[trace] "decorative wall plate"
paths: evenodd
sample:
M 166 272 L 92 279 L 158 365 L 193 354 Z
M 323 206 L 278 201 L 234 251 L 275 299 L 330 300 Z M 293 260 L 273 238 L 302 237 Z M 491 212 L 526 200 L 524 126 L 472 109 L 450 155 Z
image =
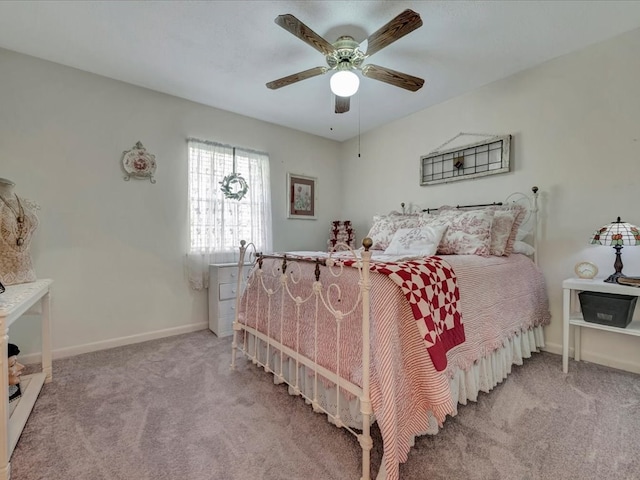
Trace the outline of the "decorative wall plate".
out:
M 148 153 L 140 141 L 138 141 L 132 149 L 123 152 L 122 164 L 124 169 L 127 174 L 124 178 L 127 182 L 131 177 L 140 179 L 149 178 L 151 183 L 157 183 L 153 177 L 156 170 L 156 166 L 155 155 Z

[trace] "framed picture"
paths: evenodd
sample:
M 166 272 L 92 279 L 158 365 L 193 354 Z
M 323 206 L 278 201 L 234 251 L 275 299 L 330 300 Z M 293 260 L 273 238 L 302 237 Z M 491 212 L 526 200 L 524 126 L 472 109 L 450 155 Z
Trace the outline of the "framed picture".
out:
M 316 219 L 315 207 L 316 199 L 316 178 L 300 175 L 287 173 L 287 192 L 288 218 L 312 219 Z

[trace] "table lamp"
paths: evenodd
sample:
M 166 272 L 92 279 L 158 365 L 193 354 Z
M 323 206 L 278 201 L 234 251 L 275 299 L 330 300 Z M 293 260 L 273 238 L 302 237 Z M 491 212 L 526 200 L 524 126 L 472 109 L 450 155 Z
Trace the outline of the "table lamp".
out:
M 618 216 L 616 221 L 602 227 L 597 230 L 593 235 L 590 242 L 592 244 L 613 246 L 616 252 L 616 256 L 614 264 L 615 272 L 603 281 L 610 283 L 617 283 L 617 278 L 626 276 L 622 272 L 623 264 L 621 258 L 621 251 L 624 246 L 636 246 L 640 245 L 640 231 L 638 227 L 622 221 Z

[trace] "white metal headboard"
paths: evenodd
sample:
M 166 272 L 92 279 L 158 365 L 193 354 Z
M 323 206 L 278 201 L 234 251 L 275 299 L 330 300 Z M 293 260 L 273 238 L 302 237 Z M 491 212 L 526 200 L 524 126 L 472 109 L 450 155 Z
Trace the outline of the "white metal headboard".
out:
M 528 231 L 531 238 L 530 243 L 534 250 L 532 257 L 535 264 L 538 265 L 538 224 L 539 220 L 538 211 L 538 199 L 539 189 L 536 185 L 531 188 L 531 194 L 516 192 L 509 194 L 504 201 L 498 202 L 469 205 L 455 205 L 459 209 L 468 209 L 477 208 L 506 205 L 520 205 L 526 208 L 527 213 L 520 226 L 523 231 Z M 407 212 L 404 201 L 401 205 L 403 214 L 408 213 L 426 212 L 429 213 L 438 211 L 438 208 L 423 208 L 412 203 Z

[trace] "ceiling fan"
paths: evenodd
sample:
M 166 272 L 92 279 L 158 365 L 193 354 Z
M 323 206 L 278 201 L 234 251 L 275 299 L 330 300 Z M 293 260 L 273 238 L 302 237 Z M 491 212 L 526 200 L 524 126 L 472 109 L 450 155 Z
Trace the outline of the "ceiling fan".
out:
M 320 66 L 303 71 L 270 82 L 265 85 L 271 89 L 277 89 L 310 78 L 324 74 L 329 71 L 335 71 L 331 79 L 331 90 L 336 95 L 335 113 L 346 113 L 350 107 L 350 97 L 356 92 L 359 85 L 359 79 L 353 70 L 360 70 L 363 76 L 412 91 L 417 91 L 424 85 L 424 79 L 372 64 L 363 65 L 365 59 L 421 26 L 422 22 L 419 14 L 408 9 L 398 15 L 367 38 L 366 52 L 359 50 L 360 44 L 350 36 L 341 36 L 332 45 L 291 14 L 280 15 L 275 19 L 275 23 L 313 47 L 325 56 L 328 67 Z

